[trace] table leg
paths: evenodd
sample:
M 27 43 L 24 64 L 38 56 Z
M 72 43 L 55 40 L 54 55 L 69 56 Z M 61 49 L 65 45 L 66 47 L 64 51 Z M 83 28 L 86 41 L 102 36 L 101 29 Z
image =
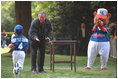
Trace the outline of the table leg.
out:
M 76 72 L 76 44 L 74 42 L 74 72 Z
M 71 71 L 73 67 L 72 63 L 73 65 L 72 60 L 72 44 L 70 44 L 70 53 L 71 65 Z
M 53 69 L 52 69 L 54 73 L 54 46 L 53 44 L 52 47 L 52 67 Z
M 50 70 L 52 70 L 52 45 L 50 45 Z

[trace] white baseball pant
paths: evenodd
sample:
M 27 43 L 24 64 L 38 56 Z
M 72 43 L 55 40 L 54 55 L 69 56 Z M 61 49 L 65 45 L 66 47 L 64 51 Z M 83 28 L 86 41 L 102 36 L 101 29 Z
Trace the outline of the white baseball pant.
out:
M 108 42 L 99 42 L 89 41 L 88 48 L 88 58 L 87 67 L 88 67 L 92 68 L 97 55 L 99 54 L 100 56 L 100 64 L 101 68 L 107 68 L 107 64 L 109 56 L 110 48 L 110 43 Z
M 18 51 L 20 50 L 16 51 L 17 50 L 13 51 L 12 56 L 13 61 L 13 65 L 14 67 L 17 62 L 19 64 L 19 68 L 20 66 L 22 70 L 23 68 L 25 57 L 25 52 L 23 51 Z

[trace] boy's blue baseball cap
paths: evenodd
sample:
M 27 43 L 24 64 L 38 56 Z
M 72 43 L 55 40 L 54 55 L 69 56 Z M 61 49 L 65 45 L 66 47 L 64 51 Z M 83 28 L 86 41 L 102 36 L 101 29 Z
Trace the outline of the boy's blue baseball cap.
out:
M 23 26 L 21 25 L 16 25 L 14 28 L 14 32 L 18 34 L 22 33 L 23 31 Z

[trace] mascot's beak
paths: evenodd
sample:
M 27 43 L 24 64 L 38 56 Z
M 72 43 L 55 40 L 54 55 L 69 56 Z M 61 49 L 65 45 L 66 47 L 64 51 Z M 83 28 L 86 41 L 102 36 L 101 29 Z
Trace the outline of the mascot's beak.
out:
M 107 16 L 105 15 L 98 14 L 97 13 L 96 18 L 107 19 Z

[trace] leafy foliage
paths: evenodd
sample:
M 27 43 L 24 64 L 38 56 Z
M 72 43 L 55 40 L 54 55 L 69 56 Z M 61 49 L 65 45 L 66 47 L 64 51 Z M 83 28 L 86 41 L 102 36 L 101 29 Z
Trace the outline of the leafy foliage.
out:
M 93 24 L 93 17 L 94 19 L 93 12 L 95 11 L 99 8 L 104 8 L 108 9 L 108 10 L 112 15 L 111 21 L 115 21 L 117 20 L 116 16 L 117 14 L 116 10 L 117 12 L 117 2 L 115 1 L 59 1 L 61 2 L 56 2 L 57 4 L 57 10 L 56 8 L 57 13 L 53 20 L 53 28 L 54 28 L 53 32 L 53 36 L 56 38 L 69 38 L 73 39 L 78 40 L 82 37 L 80 37 L 81 23 L 83 23 L 83 21 L 86 25 L 85 29 L 89 31 L 87 32 L 91 32 L 91 27 Z M 56 51 L 61 50 L 64 52 L 65 52 L 70 49 L 68 49 L 62 46 L 63 47 L 61 47 Z M 88 40 L 87 38 L 86 41 Z
M 56 2 L 54 1 L 32 1 L 32 16 L 33 20 L 35 18 L 37 18 L 38 14 L 38 13 L 42 11 L 46 13 L 47 17 L 51 19 L 55 16 L 56 12 L 55 8 L 56 6 Z
M 1 4 L 1 23 L 2 29 L 6 29 L 6 31 L 12 31 L 14 26 L 15 26 L 16 22 L 15 21 L 15 8 L 14 1 L 2 1 Z
M 57 9 L 57 14 L 53 20 L 54 26 L 55 30 L 54 28 L 55 36 L 58 37 L 69 37 L 73 39 L 77 39 L 79 36 L 76 34 L 79 33 L 80 28 L 80 24 L 83 22 L 85 23 L 87 27 L 85 27 L 89 30 L 91 29 L 90 26 L 93 25 L 93 21 L 94 15 L 93 17 L 93 12 L 99 8 L 104 8 L 108 9 L 108 10 L 112 15 L 111 21 L 116 21 L 117 9 L 117 2 L 115 1 L 63 1 L 59 2 L 56 2 L 58 7 L 57 7 L 56 11 Z
M 44 11 L 47 15 L 47 19 L 48 17 L 51 21 L 53 26 L 53 32 L 52 37 L 55 38 L 67 38 L 76 39 L 76 40 L 80 39 L 80 33 L 81 27 L 80 27 L 82 22 L 84 22 L 86 25 L 86 29 L 90 32 L 92 24 L 93 26 L 93 21 L 94 15 L 93 17 L 93 12 L 99 8 L 106 8 L 111 13 L 112 17 L 111 16 L 111 21 L 117 21 L 117 1 L 32 1 L 31 9 L 32 11 L 32 19 L 38 18 L 37 17 L 37 16 L 40 11 Z M 15 19 L 15 2 L 13 1 L 2 1 L 1 4 L 2 2 L 1 10 L 1 14 L 2 28 L 6 28 L 7 31 L 13 31 L 13 27 L 16 23 Z M 61 50 L 64 52 L 67 52 L 65 51 L 69 49 L 67 48 L 61 47 L 65 49 L 58 49 Z M 26 19 L 25 17 L 24 20 Z

